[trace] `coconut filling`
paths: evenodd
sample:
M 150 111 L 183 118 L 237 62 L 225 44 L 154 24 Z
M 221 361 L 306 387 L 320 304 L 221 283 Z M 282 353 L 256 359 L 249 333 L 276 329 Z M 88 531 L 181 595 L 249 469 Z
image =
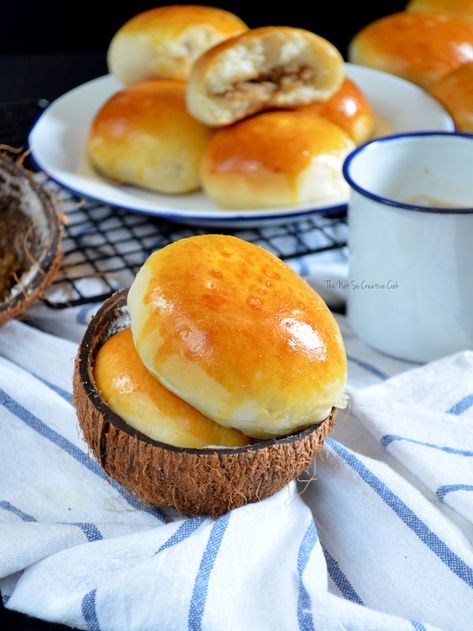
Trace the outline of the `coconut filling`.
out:
M 252 111 L 272 101 L 275 95 L 287 95 L 312 83 L 316 76 L 314 69 L 305 64 L 291 64 L 283 66 L 276 67 L 269 71 L 261 73 L 254 77 L 236 81 L 228 87 L 216 87 L 209 90 L 209 96 L 213 98 L 217 97 L 229 101 L 232 106 L 242 106 L 248 111 Z

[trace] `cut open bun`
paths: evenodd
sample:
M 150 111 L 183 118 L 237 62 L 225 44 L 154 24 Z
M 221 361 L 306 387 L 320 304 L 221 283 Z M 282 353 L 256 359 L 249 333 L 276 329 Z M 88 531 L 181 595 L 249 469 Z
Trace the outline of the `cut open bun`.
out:
M 191 70 L 187 92 L 187 103 L 190 114 L 207 125 L 216 126 L 228 125 L 257 112 L 274 107 L 294 106 L 329 98 L 339 89 L 344 77 L 343 60 L 336 48 L 325 39 L 302 29 L 286 27 L 265 27 L 252 30 L 220 43 L 199 57 Z

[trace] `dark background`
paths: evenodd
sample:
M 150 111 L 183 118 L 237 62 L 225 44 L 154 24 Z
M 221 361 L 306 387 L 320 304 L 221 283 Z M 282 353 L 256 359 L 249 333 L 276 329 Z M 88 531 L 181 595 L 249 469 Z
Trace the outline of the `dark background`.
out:
M 115 31 L 134 14 L 161 4 L 154 2 L 120 0 L 108 2 L 81 0 L 75 2 L 47 0 L 4 0 L 0 17 L 0 102 L 28 97 L 43 97 L 51 100 L 74 86 L 106 73 L 105 53 Z M 270 25 L 286 25 L 306 28 L 330 40 L 346 56 L 348 42 L 360 28 L 377 18 L 403 9 L 406 2 L 389 0 L 375 4 L 361 0 L 351 3 L 341 3 L 331 0 L 321 2 L 298 0 L 281 0 L 277 3 L 270 0 L 264 3 L 250 2 L 201 2 L 209 5 L 227 9 L 237 14 L 251 27 Z
M 105 2 L 86 0 L 71 2 L 40 1 L 8 0 L 2 3 L 0 19 L 0 102 L 13 101 L 29 98 L 52 100 L 73 87 L 107 72 L 105 54 L 110 40 L 117 29 L 132 16 L 142 11 L 160 5 L 156 2 L 126 1 Z M 234 12 L 251 27 L 270 25 L 285 25 L 306 28 L 330 40 L 346 56 L 348 43 L 357 31 L 370 22 L 380 17 L 403 9 L 406 3 L 398 1 L 341 3 L 331 0 L 321 2 L 294 0 L 280 0 L 278 4 L 271 2 L 201 2 Z M 3 609 L 0 603 L 0 626 L 7 631 L 39 631 L 67 629 L 61 626 L 35 620 Z

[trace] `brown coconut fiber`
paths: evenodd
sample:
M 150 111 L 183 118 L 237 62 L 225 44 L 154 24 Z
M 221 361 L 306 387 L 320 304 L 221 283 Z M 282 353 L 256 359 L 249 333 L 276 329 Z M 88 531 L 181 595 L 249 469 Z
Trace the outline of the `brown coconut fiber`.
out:
M 50 284 L 57 272 L 61 261 L 61 252 L 62 220 L 49 193 L 43 188 L 21 164 L 17 164 L 8 155 L 0 154 L 0 325 L 12 318 L 22 315 Z

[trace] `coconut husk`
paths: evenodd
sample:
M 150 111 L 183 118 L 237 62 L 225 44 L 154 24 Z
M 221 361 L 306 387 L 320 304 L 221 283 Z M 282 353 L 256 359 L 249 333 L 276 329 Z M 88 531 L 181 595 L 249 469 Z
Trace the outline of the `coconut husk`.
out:
M 114 334 L 130 325 L 126 304 L 127 290 L 120 290 L 106 301 L 88 326 L 76 357 L 74 375 L 74 399 L 80 426 L 95 458 L 110 476 L 141 499 L 155 506 L 170 506 L 183 513 L 192 515 L 203 514 L 218 516 L 230 510 L 261 499 L 274 493 L 301 474 L 316 456 L 335 421 L 336 410 L 321 423 L 289 436 L 257 443 L 242 448 L 210 448 L 202 449 L 180 448 L 158 442 L 134 429 L 108 407 L 95 387 L 93 372 L 94 360 L 101 345 Z
M 61 250 L 62 220 L 49 193 L 33 179 L 32 175 L 19 163 L 14 162 L 8 155 L 0 153 L 0 324 L 24 313 L 34 300 L 39 297 L 54 278 L 61 260 Z

